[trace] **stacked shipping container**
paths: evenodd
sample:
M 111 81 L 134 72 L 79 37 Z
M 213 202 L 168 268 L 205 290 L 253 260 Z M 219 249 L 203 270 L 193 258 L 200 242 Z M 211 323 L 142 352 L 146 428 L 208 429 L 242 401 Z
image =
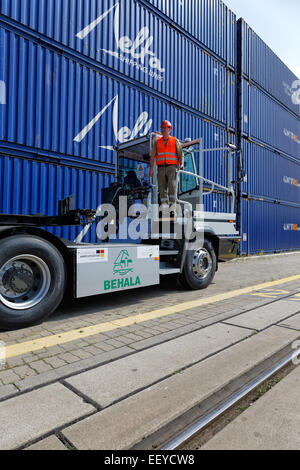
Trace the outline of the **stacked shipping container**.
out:
M 3 189 L 0 199 L 0 212 L 55 214 L 59 199 L 75 193 L 77 207 L 97 208 L 101 202 L 101 189 L 113 180 L 115 172 L 114 145 L 158 129 L 163 118 L 171 120 L 177 137 L 203 138 L 205 148 L 222 147 L 229 141 L 235 142 L 237 130 L 244 151 L 247 179 L 241 189 L 243 196 L 241 228 L 244 235 L 243 252 L 272 251 L 300 247 L 295 231 L 289 235 L 288 225 L 295 227 L 300 189 L 295 182 L 300 163 L 299 128 L 300 107 L 291 103 L 291 84 L 295 78 L 282 62 L 271 52 L 244 22 L 238 22 L 239 34 L 234 13 L 220 0 L 39 0 L 1 0 L 0 9 L 0 180 Z M 268 215 L 272 211 L 261 198 L 272 204 L 274 200 L 289 204 L 294 211 L 284 225 L 283 237 L 267 243 L 263 236 L 268 219 L 259 217 L 262 239 L 254 238 L 258 228 L 252 221 L 264 206 Z M 205 177 L 225 185 L 227 177 L 227 160 L 216 153 L 205 155 Z M 226 211 L 226 199 L 214 194 L 206 198 L 206 210 Z M 72 239 L 76 237 L 78 229 L 55 229 L 56 234 Z M 84 241 L 96 241 L 96 234 L 90 230 Z M 270 71 L 281 77 L 282 85 L 270 75 Z M 255 203 L 246 202 L 256 196 Z M 237 96 L 241 105 L 237 109 Z
M 249 254 L 299 249 L 300 242 L 300 107 L 293 98 L 297 78 L 241 18 L 237 25 L 238 45 L 239 120 L 238 126 L 240 143 L 244 156 L 246 178 L 241 188 L 242 196 L 245 201 L 242 205 L 241 218 L 241 229 L 243 234 L 242 253 Z
M 61 0 L 2 0 L 0 9 L 0 80 L 3 90 L 2 104 L 0 108 L 0 147 L 2 163 L 0 177 L 5 192 L 0 211 L 26 213 L 41 212 L 54 213 L 59 199 L 75 192 L 77 206 L 97 208 L 101 201 L 101 188 L 113 179 L 115 170 L 114 145 L 158 129 L 163 118 L 173 121 L 176 136 L 180 138 L 203 136 L 207 147 L 225 146 L 228 138 L 234 142 L 236 121 L 235 43 L 236 39 L 236 26 L 235 17 L 222 2 L 216 2 L 214 10 L 206 0 L 198 3 L 201 7 L 188 31 L 173 22 L 154 3 L 132 0 L 66 0 L 62 4 Z M 207 177 L 224 183 L 226 167 L 220 171 L 219 165 L 211 164 L 220 156 L 210 155 L 205 164 Z M 211 210 L 225 210 L 226 201 L 214 195 L 206 199 L 206 209 Z M 95 241 L 95 233 L 90 232 L 84 241 Z M 46 204 L 43 197 L 47 193 L 51 194 L 51 203 Z M 199 30 L 198 18 L 205 22 Z

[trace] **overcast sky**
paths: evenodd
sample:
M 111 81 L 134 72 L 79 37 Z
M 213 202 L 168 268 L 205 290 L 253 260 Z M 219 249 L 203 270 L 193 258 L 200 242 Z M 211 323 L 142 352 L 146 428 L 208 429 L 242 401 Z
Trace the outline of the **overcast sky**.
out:
M 252 28 L 298 77 L 300 80 L 300 0 L 224 0 L 224 2 L 236 14 L 238 18 L 243 17 Z

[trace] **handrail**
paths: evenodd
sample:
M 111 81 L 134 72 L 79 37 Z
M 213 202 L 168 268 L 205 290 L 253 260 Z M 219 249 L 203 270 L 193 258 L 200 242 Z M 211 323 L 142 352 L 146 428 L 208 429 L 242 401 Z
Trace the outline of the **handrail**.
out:
M 182 149 L 187 151 L 187 156 L 189 153 L 200 153 L 198 173 L 203 173 L 203 157 L 204 153 L 213 152 L 219 152 L 224 151 L 229 152 L 228 167 L 228 183 L 231 187 L 226 187 L 210 180 L 196 173 L 190 172 L 183 170 L 178 170 L 176 177 L 176 192 L 175 196 L 177 202 L 191 204 L 186 201 L 182 201 L 178 199 L 179 189 L 179 179 L 181 174 L 185 174 L 197 178 L 200 188 L 199 188 L 201 204 L 203 203 L 203 196 L 207 196 L 213 193 L 216 188 L 219 188 L 227 193 L 231 195 L 231 210 L 232 214 L 234 211 L 236 199 L 235 191 L 233 186 L 232 175 L 233 155 L 237 150 L 234 144 L 229 144 L 225 147 L 207 149 L 203 149 L 203 138 L 199 138 L 192 141 L 181 142 Z M 153 202 L 158 202 L 157 174 L 157 169 L 155 165 L 155 171 L 152 186 L 156 196 L 153 198 Z M 206 183 L 212 186 L 211 190 L 208 192 L 203 190 L 203 183 Z M 200 145 L 200 150 L 191 149 L 192 152 L 188 151 L 195 145 Z
M 234 211 L 235 195 L 234 189 L 226 187 L 210 180 L 202 176 L 198 175 L 194 173 L 183 170 L 179 170 L 177 171 L 176 180 L 176 200 L 178 200 L 179 202 L 178 195 L 179 179 L 181 174 L 186 174 L 193 177 L 198 179 L 198 180 L 206 182 L 212 185 L 212 189 L 211 191 L 204 194 L 202 195 L 206 196 L 212 194 L 215 188 L 216 187 L 220 188 L 227 192 L 231 194 L 232 198 L 232 212 Z
M 186 174 L 194 177 L 209 183 L 220 188 L 221 188 L 226 191 L 232 193 L 230 194 L 234 194 L 234 192 L 233 190 L 218 183 L 212 181 L 202 176 L 198 175 L 194 173 L 183 170 L 179 170 L 178 173 L 181 174 Z

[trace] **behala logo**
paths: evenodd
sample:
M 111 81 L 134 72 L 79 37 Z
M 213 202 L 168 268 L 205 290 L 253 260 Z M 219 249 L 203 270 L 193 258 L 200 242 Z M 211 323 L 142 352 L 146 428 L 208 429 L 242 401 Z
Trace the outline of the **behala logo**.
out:
M 133 272 L 133 268 L 131 266 L 133 262 L 127 250 L 123 249 L 119 254 L 117 258 L 114 263 L 113 274 L 118 274 L 122 276 L 126 276 L 129 272 Z
M 116 141 L 122 143 L 132 140 L 140 134 L 142 136 L 147 135 L 153 123 L 152 119 L 149 119 L 149 116 L 147 112 L 142 112 L 138 118 L 132 130 L 129 127 L 125 126 L 119 129 L 118 130 L 119 108 L 119 95 L 116 95 L 89 123 L 84 127 L 74 139 L 75 142 L 80 143 L 92 129 L 104 113 L 113 105 L 112 120 L 112 124 L 115 137 Z M 110 150 L 114 150 L 114 146 L 100 146 L 100 148 Z
M 116 49 L 112 50 L 102 48 L 101 51 L 112 56 L 125 63 L 139 69 L 144 73 L 148 73 L 152 77 L 162 81 L 163 77 L 159 75 L 165 72 L 160 60 L 151 49 L 154 39 L 154 37 L 150 35 L 150 29 L 146 26 L 141 28 L 136 37 L 133 39 L 125 35 L 120 37 L 120 3 L 118 2 L 103 13 L 76 35 L 79 39 L 83 40 L 110 14 L 114 14 L 114 37 Z M 148 60 L 149 69 L 146 64 L 146 56 Z
M 292 87 L 291 87 L 293 91 L 291 96 L 293 104 L 298 105 L 300 105 L 300 80 L 297 80 L 293 82 Z

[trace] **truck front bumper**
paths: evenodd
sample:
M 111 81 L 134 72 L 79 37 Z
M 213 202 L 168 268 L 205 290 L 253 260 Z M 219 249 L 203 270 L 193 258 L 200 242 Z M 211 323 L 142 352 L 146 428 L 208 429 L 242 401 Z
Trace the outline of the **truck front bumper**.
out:
M 221 261 L 227 261 L 233 259 L 237 257 L 239 251 L 240 241 L 240 237 L 231 237 L 225 236 L 227 237 L 219 237 L 219 253 L 218 260 Z

